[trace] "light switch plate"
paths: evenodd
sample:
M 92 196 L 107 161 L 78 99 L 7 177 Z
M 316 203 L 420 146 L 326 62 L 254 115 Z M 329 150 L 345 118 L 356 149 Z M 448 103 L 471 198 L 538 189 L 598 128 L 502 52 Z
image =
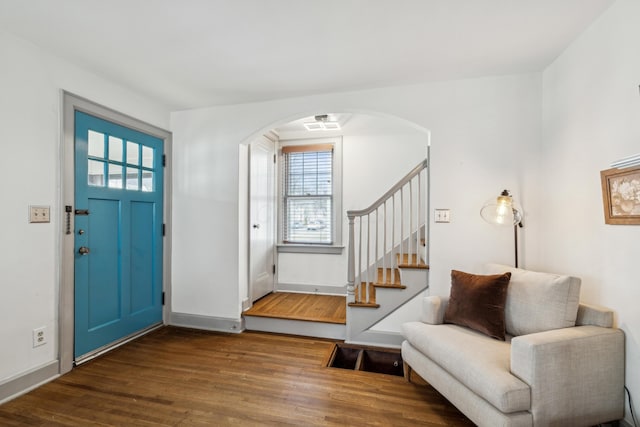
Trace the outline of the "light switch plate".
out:
M 50 223 L 50 206 L 41 206 L 29 205 L 29 223 Z
M 449 223 L 450 221 L 450 210 L 448 209 L 435 209 L 434 214 L 434 221 L 437 223 Z

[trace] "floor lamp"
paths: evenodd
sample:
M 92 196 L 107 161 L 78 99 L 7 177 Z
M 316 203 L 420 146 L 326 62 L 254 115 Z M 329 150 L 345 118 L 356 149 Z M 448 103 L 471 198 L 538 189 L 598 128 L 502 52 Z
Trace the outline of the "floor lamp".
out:
M 508 190 L 503 190 L 499 196 L 487 200 L 480 211 L 481 217 L 486 221 L 493 224 L 509 226 L 512 225 L 514 229 L 515 257 L 515 267 L 518 268 L 518 228 L 523 226 L 522 221 L 523 211 L 519 204 L 515 201 Z

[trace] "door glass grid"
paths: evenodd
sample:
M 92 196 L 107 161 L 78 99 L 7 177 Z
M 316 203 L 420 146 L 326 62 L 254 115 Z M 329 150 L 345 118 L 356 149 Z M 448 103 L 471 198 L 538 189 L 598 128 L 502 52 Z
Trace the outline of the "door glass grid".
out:
M 154 171 L 153 167 L 155 154 L 153 148 L 131 141 L 127 141 L 114 136 L 95 131 L 89 129 L 88 136 L 88 186 L 105 187 L 135 191 L 152 192 L 154 188 Z

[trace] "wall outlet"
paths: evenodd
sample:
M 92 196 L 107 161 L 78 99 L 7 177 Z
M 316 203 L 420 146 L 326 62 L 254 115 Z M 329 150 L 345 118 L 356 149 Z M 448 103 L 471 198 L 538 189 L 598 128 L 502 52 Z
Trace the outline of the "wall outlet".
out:
M 50 206 L 39 206 L 29 205 L 29 223 L 50 223 Z
M 34 348 L 40 346 L 41 346 L 47 343 L 46 327 L 41 327 L 33 330 L 33 346 Z

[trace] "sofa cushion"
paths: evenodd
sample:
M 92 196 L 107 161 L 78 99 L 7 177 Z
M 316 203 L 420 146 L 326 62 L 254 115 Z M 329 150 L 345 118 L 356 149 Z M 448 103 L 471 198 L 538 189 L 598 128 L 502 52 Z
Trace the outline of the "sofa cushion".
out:
M 449 324 L 441 325 L 431 325 L 420 322 L 409 322 L 402 325 L 404 336 L 410 344 L 475 393 L 490 403 L 502 412 L 507 413 L 530 410 L 530 389 L 528 385 L 510 373 L 510 343 L 493 339 L 485 335 L 463 327 Z
M 451 284 L 450 299 L 444 315 L 444 323 L 450 323 L 468 327 L 496 339 L 505 340 L 505 305 L 509 280 L 511 273 L 491 275 L 478 275 L 452 270 L 451 275 Z
M 515 336 L 575 326 L 579 302 L 580 284 L 580 279 L 573 277 L 548 273 L 537 272 L 496 264 L 486 264 L 485 273 L 490 274 L 511 273 L 511 278 L 508 288 L 505 310 L 506 333 Z

